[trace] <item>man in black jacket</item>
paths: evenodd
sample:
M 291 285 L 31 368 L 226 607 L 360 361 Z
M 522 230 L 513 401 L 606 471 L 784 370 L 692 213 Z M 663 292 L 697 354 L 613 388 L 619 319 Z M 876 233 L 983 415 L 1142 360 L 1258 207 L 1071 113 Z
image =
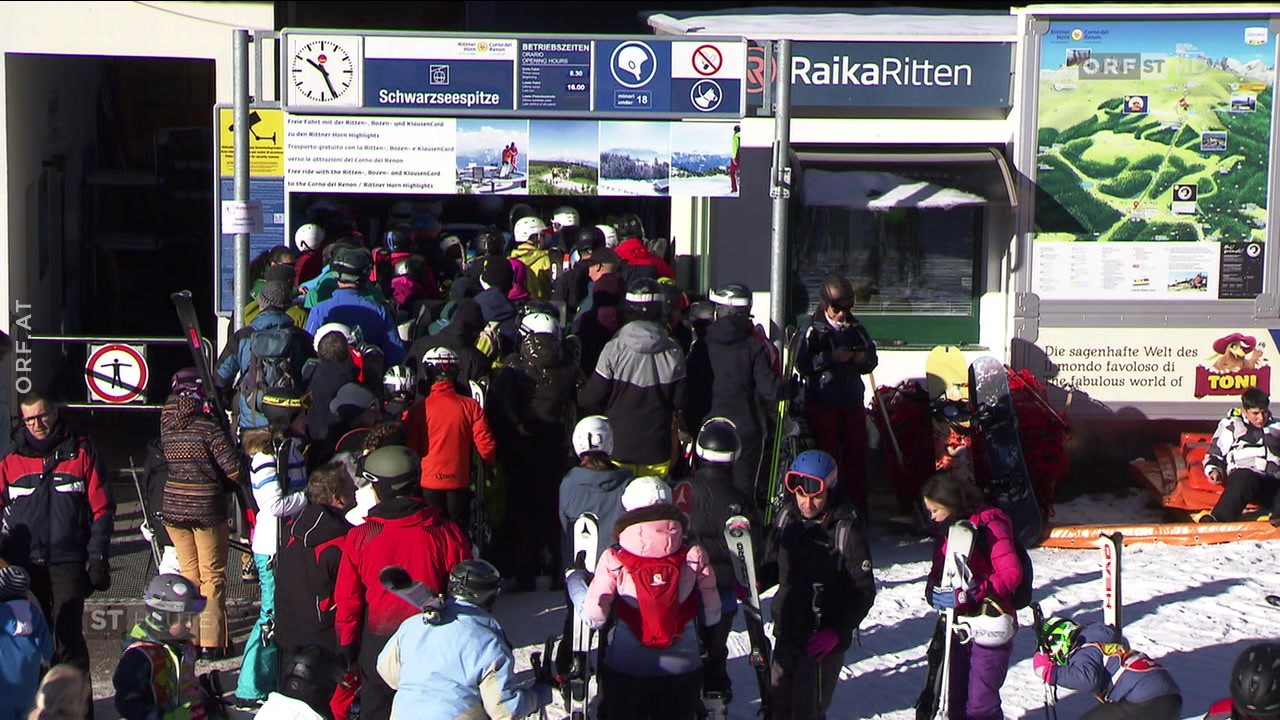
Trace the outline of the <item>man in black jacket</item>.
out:
M 808 450 L 795 457 L 784 483 L 791 496 L 774 522 L 758 577 L 760 589 L 780 585 L 772 603 L 775 638 L 772 673 L 773 720 L 810 720 L 825 716 L 852 636 L 871 608 L 876 592 L 868 543 L 855 509 L 844 495 L 831 492 L 838 485 L 837 463 L 822 450 Z

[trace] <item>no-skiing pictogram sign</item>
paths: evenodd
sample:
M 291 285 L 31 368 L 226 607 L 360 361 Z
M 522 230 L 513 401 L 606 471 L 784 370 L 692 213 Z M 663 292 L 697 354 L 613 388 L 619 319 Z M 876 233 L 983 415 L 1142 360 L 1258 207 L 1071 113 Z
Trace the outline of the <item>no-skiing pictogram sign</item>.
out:
M 85 377 L 91 401 L 118 404 L 146 401 L 144 395 L 149 373 L 145 357 L 145 347 L 114 343 L 103 345 L 90 345 L 88 358 L 85 368 Z
M 694 71 L 703 76 L 712 76 L 719 72 L 723 65 L 723 55 L 718 47 L 709 44 L 700 46 L 694 51 L 692 59 Z

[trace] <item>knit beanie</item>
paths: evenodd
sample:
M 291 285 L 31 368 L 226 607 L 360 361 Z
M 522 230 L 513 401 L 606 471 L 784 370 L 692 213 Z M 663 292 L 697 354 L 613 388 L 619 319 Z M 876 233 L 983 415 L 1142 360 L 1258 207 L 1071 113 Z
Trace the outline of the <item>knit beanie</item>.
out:
M 5 601 L 24 598 L 30 585 L 30 577 L 26 570 L 17 566 L 11 565 L 0 569 L 0 601 Z
M 264 283 L 258 294 L 258 303 L 260 310 L 284 310 L 292 304 L 294 295 L 292 288 L 286 282 L 273 280 Z
M 497 289 L 505 296 L 512 289 L 514 282 L 514 272 L 506 257 L 494 257 L 486 259 L 481 275 L 482 280 L 491 288 Z

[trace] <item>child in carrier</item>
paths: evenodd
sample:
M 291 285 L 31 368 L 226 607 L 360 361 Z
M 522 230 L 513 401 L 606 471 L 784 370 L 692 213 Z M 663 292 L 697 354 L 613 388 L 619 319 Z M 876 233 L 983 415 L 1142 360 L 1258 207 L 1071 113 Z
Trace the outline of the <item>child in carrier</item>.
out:
M 1093 693 L 1102 703 L 1081 716 L 1081 720 L 1121 720 L 1129 718 L 1147 720 L 1176 720 L 1181 717 L 1182 700 L 1179 687 L 1168 671 L 1143 653 L 1132 650 L 1127 641 L 1113 626 L 1102 624 L 1081 624 L 1068 619 L 1055 617 L 1045 621 L 1042 631 L 1045 648 L 1034 656 L 1034 668 L 1045 683 Z
M 698 614 L 706 627 L 719 624 L 721 608 L 715 575 L 703 548 L 685 542 L 688 519 L 682 511 L 663 499 L 671 494 L 656 478 L 640 478 L 629 485 L 622 499 L 626 512 L 618 518 L 612 531 L 618 542 L 603 553 L 580 605 L 583 616 L 593 628 L 602 628 L 612 611 L 617 619 L 607 643 L 601 675 L 608 692 L 602 695 L 601 714 L 613 720 L 695 720 L 701 710 L 701 663 L 697 628 Z
M 14 720 L 25 717 L 35 704 L 42 668 L 50 664 L 55 649 L 51 632 L 39 607 L 28 598 L 30 579 L 26 570 L 17 566 L 0 567 L 0 720 Z

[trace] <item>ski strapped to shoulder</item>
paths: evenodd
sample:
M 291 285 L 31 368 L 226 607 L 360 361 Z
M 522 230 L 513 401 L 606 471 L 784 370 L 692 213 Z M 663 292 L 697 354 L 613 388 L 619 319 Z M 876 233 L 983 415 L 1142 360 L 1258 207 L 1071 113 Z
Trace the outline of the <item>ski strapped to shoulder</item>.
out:
M 765 629 L 756 577 L 756 570 L 750 520 L 742 515 L 733 515 L 726 521 L 724 535 L 733 563 L 735 578 L 747 591 L 747 598 L 742 601 L 745 622 L 750 646 L 748 660 L 756 675 L 760 699 L 760 716 L 768 720 L 772 717 L 770 692 L 771 686 L 771 645 Z
M 968 561 L 975 537 L 975 526 L 966 520 L 953 523 L 949 528 L 941 582 L 941 588 L 945 590 L 954 590 L 968 586 L 970 577 Z M 946 618 L 946 631 L 944 639 L 944 651 L 942 659 L 942 669 L 938 676 L 937 707 L 934 716 L 940 720 L 946 720 L 950 714 L 950 692 L 952 649 L 956 626 L 956 608 L 944 610 Z
M 1045 617 L 1039 603 L 1033 602 L 1029 606 L 1032 611 L 1038 652 L 1048 654 L 1048 645 L 1045 633 Z M 1044 705 L 1045 717 L 1049 720 L 1056 720 L 1057 687 L 1045 681 L 1044 686 Z
M 774 516 L 779 495 L 780 473 L 785 472 L 784 463 L 784 450 L 788 427 L 790 401 L 784 398 L 778 405 L 775 421 L 773 442 L 767 488 L 767 496 L 762 504 L 765 522 L 771 522 Z M 795 328 L 790 326 L 785 329 L 782 360 L 782 382 L 790 383 L 795 372 L 795 359 L 802 336 Z
M 1100 535 L 1099 541 L 1102 552 L 1103 610 L 1104 623 L 1113 627 L 1118 631 L 1123 631 L 1123 617 L 1122 610 L 1123 604 L 1121 578 L 1121 561 L 1123 545 L 1123 537 L 1120 532 Z
M 570 720 L 587 720 L 590 705 L 591 653 L 593 631 L 585 619 L 578 613 L 573 628 L 573 651 L 566 698 L 566 707 Z M 599 549 L 599 520 L 594 514 L 586 513 L 576 518 L 573 528 L 574 559 L 576 565 L 586 568 L 588 573 L 593 572 Z
M 484 557 L 492 539 L 492 528 L 486 504 L 488 487 L 491 482 L 491 471 L 484 463 L 477 450 L 473 446 L 472 455 L 472 472 L 471 525 L 470 532 L 475 556 Z M 486 404 L 487 392 L 487 381 L 482 380 L 472 380 L 469 384 L 472 398 L 484 409 Z

